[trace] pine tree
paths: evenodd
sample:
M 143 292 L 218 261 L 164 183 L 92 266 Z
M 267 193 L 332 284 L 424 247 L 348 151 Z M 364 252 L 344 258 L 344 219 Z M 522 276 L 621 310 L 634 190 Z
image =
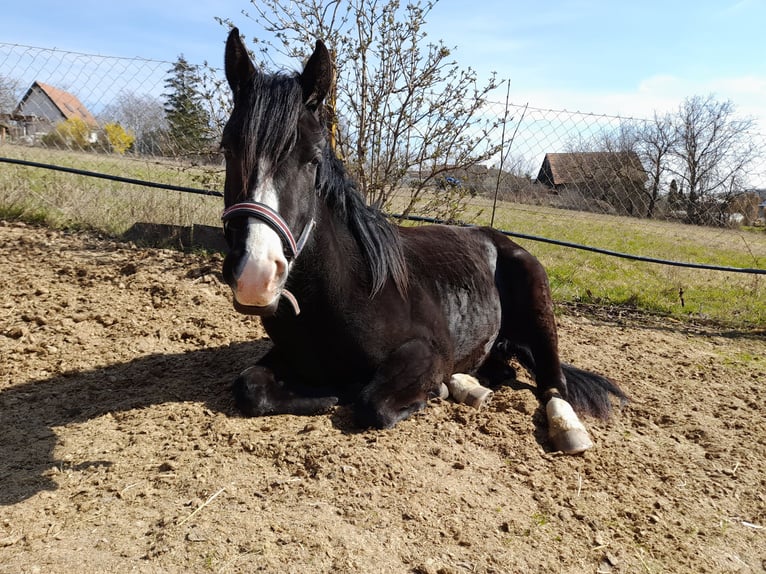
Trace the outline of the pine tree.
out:
M 181 54 L 168 72 L 169 76 L 165 82 L 167 92 L 163 94 L 165 101 L 165 113 L 169 128 L 172 149 L 180 154 L 197 153 L 207 151 L 211 143 L 211 135 L 210 118 L 202 102 L 201 86 L 202 82 L 198 66 L 190 64 Z

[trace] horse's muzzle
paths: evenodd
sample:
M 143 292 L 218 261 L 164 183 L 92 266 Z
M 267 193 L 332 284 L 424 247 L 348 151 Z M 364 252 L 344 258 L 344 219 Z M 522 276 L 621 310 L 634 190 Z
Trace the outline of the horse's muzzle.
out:
M 275 310 L 282 293 L 282 288 L 286 280 L 288 265 L 280 250 L 276 249 L 256 257 L 249 251 L 234 251 L 229 253 L 224 260 L 223 271 L 224 278 L 233 291 L 235 307 L 238 311 L 249 314 L 267 315 L 273 306 Z

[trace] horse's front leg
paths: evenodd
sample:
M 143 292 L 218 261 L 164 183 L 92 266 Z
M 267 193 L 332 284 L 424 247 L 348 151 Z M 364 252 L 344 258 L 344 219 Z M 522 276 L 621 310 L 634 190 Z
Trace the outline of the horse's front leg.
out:
M 364 387 L 354 405 L 356 423 L 362 427 L 390 428 L 413 413 L 424 408 L 428 399 L 439 395 L 446 378 L 445 362 L 441 354 L 437 352 L 432 343 L 424 339 L 417 338 L 409 340 L 393 351 L 379 366 L 370 383 Z
M 270 352 L 257 364 L 243 371 L 233 382 L 232 389 L 236 406 L 246 416 L 252 417 L 279 414 L 312 415 L 324 412 L 338 403 L 338 397 L 322 395 L 315 390 L 290 379 L 289 375 L 278 376 L 271 364 L 273 356 Z

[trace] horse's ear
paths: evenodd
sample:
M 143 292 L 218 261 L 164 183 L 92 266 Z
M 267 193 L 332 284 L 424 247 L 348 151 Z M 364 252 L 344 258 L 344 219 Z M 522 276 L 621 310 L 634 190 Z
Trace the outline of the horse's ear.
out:
M 332 62 L 330 54 L 324 44 L 321 40 L 317 40 L 314 52 L 313 52 L 300 76 L 300 81 L 303 91 L 303 95 L 304 103 L 312 110 L 316 110 L 324 99 L 329 91 L 332 83 L 333 73 Z
M 239 31 L 236 27 L 231 30 L 227 39 L 225 53 L 225 75 L 236 99 L 242 87 L 251 80 L 256 71 L 245 46 L 240 37 Z

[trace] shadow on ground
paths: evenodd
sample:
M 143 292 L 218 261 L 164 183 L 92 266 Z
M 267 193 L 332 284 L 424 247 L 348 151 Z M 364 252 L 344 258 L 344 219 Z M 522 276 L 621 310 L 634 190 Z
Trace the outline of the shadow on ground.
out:
M 230 398 L 229 385 L 238 372 L 247 365 L 251 364 L 267 350 L 270 344 L 267 339 L 177 354 L 159 354 L 142 357 L 123 364 L 117 364 L 82 372 L 65 372 L 47 379 L 33 381 L 3 391 L 0 396 L 0 504 L 9 505 L 26 499 L 41 491 L 56 489 L 56 483 L 45 476 L 46 471 L 63 463 L 53 455 L 58 440 L 54 429 L 68 424 L 86 421 L 106 414 L 170 402 L 201 401 L 211 410 L 235 415 L 236 411 Z M 109 461 L 86 461 L 79 466 L 109 465 Z

